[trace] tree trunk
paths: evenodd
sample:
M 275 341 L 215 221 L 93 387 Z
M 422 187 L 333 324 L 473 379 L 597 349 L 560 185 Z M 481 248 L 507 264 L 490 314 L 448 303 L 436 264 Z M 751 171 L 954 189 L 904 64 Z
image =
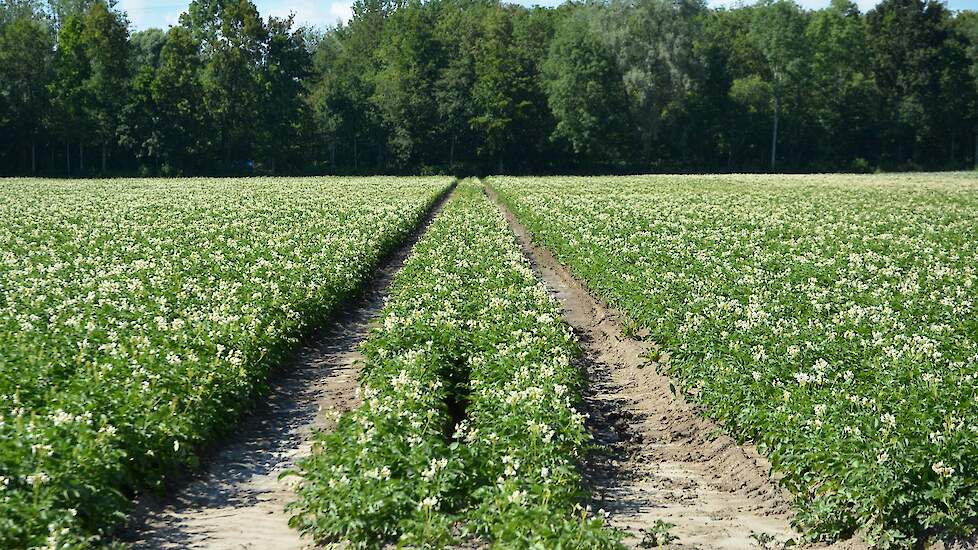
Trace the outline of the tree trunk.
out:
M 504 167 L 503 158 L 501 155 L 498 160 L 498 173 L 499 175 L 503 175 Z
M 954 132 L 952 130 L 950 137 L 950 146 L 949 163 L 951 167 L 955 166 L 956 162 L 955 163 L 956 151 L 956 141 Z
M 80 174 L 83 175 L 84 171 L 84 149 L 83 144 L 79 141 L 79 164 Z
M 70 171 L 70 142 L 66 138 L 65 142 L 66 168 L 66 177 L 70 177 L 71 172 Z M 976 150 L 978 150 L 978 146 L 976 146 Z
M 779 94 L 775 93 L 775 99 L 772 137 L 771 148 L 770 167 L 772 172 L 775 171 L 777 154 L 777 144 L 779 120 L 780 100 Z
M 358 154 L 357 137 L 358 136 L 354 135 L 353 144 L 353 149 L 354 171 L 358 170 Z
M 31 171 L 32 175 L 36 173 L 36 140 L 32 136 L 31 143 Z
M 686 168 L 688 157 L 688 136 L 689 126 L 684 124 L 681 140 L 681 161 L 685 170 L 685 166 Z
M 978 130 L 976 130 L 975 133 L 975 143 L 974 160 L 973 158 L 974 163 L 974 167 L 977 171 L 978 169 Z
M 456 139 L 456 135 L 453 131 L 451 139 L 450 152 L 449 167 L 451 171 L 454 167 L 454 158 Z
M 105 143 L 102 143 L 101 148 L 101 172 L 104 177 L 106 170 L 107 158 L 106 147 Z

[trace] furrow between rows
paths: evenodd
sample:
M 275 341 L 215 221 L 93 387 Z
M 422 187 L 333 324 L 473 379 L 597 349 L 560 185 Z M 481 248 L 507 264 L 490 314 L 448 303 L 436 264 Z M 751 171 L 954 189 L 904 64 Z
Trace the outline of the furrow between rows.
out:
M 447 191 L 429 210 L 415 231 L 389 256 L 360 297 L 335 316 L 321 331 L 311 337 L 273 381 L 269 393 L 258 408 L 242 422 L 235 432 L 205 464 L 201 474 L 178 483 L 167 499 L 156 499 L 149 495 L 142 495 L 130 528 L 123 538 L 135 548 L 289 549 L 309 546 L 310 542 L 289 526 L 288 503 L 294 499 L 293 478 L 280 477 L 311 451 L 311 434 L 318 429 L 330 429 L 339 415 L 358 406 L 357 379 L 362 356 L 358 347 L 366 339 L 370 326 L 382 309 L 392 281 L 414 247 L 450 198 Z

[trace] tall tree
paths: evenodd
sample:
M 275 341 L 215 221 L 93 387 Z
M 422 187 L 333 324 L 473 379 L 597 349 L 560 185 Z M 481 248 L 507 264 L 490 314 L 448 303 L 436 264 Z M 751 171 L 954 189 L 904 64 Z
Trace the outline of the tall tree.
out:
M 810 48 L 810 77 L 809 96 L 811 125 L 816 131 L 812 146 L 808 151 L 810 156 L 841 165 L 849 165 L 858 158 L 865 159 L 874 156 L 875 147 L 874 124 L 877 99 L 865 53 L 868 47 L 865 21 L 851 0 L 833 0 L 830 6 L 813 14 L 805 30 L 805 35 Z
M 82 140 L 92 125 L 88 116 L 89 108 L 90 88 L 86 85 L 91 73 L 91 65 L 84 45 L 84 21 L 81 15 L 70 15 L 61 25 L 58 32 L 57 53 L 55 60 L 55 78 L 49 86 L 52 99 L 52 115 L 53 125 L 64 142 L 65 150 L 66 174 L 70 175 L 72 171 L 70 145 L 73 140 L 77 142 L 79 154 L 78 162 L 80 171 L 84 171 L 84 161 Z
M 283 19 L 271 17 L 267 22 L 267 42 L 260 79 L 264 94 L 262 112 L 264 117 L 262 147 L 264 156 L 269 162 L 272 173 L 289 166 L 293 171 L 301 160 L 299 153 L 304 120 L 307 120 L 306 105 L 303 98 L 304 88 L 302 83 L 310 71 L 311 57 L 306 45 L 305 29 L 293 29 L 293 16 Z
M 621 161 L 628 146 L 627 131 L 628 126 L 626 94 L 622 79 L 612 55 L 592 30 L 588 12 L 580 11 L 566 18 L 559 27 L 550 48 L 550 53 L 543 67 L 544 81 L 549 103 L 557 121 L 553 137 L 568 142 L 576 155 L 590 161 Z
M 629 106 L 642 141 L 641 150 L 643 161 L 650 162 L 661 156 L 685 155 L 691 125 L 685 119 L 690 99 L 696 94 L 705 70 L 704 63 L 693 43 L 701 30 L 701 18 L 707 7 L 701 0 L 613 0 L 599 15 L 601 35 L 614 53 L 629 99 Z M 665 135 L 673 128 L 681 128 L 677 135 Z
M 375 76 L 379 69 L 379 58 L 376 54 L 380 46 L 389 15 L 396 5 L 388 0 L 356 0 L 352 6 L 353 16 L 348 25 L 341 25 L 328 30 L 313 55 L 314 75 L 310 96 L 316 118 L 320 123 L 322 137 L 327 143 L 331 166 L 336 167 L 336 151 L 340 149 L 346 165 L 359 172 L 365 167 L 369 149 L 373 148 L 376 153 L 376 169 L 381 168 L 386 139 L 381 119 L 370 99 L 374 94 Z
M 131 71 L 134 75 L 141 67 L 148 66 L 154 70 L 158 67 L 160 54 L 167 38 L 165 34 L 160 28 L 150 28 L 132 33 L 130 37 L 130 49 Z
M 953 168 L 961 167 L 963 158 L 969 155 L 968 147 L 961 147 L 962 142 L 968 143 L 978 123 L 978 90 L 970 73 L 972 64 L 969 54 L 969 37 L 955 26 L 949 16 L 945 16 L 944 23 L 946 37 L 941 47 L 940 58 L 942 62 L 940 69 L 937 126 L 940 130 L 934 136 L 932 144 L 937 146 L 932 153 L 934 157 L 946 159 L 946 167 Z M 945 155 L 939 155 L 939 148 L 944 148 Z
M 44 129 L 44 121 L 49 108 L 49 88 L 53 75 L 54 36 L 48 23 L 36 9 L 31 8 L 13 16 L 0 27 L 0 99 L 6 107 L 8 121 L 0 126 L 6 128 L 5 132 L 23 141 L 17 147 L 25 147 L 29 150 L 31 174 L 37 172 L 37 141 Z
M 131 53 L 130 71 L 133 79 L 129 84 L 128 101 L 123 108 L 118 133 L 119 144 L 126 148 L 142 163 L 141 167 L 145 168 L 145 162 L 152 160 L 158 165 L 160 149 L 159 123 L 162 118 L 159 107 L 155 102 L 152 95 L 152 85 L 159 68 L 160 54 L 166 40 L 164 33 L 159 29 L 153 28 L 133 33 L 130 38 Z
M 978 12 L 972 11 L 964 11 L 958 13 L 953 22 L 954 28 L 963 41 L 962 46 L 968 62 L 968 75 L 972 81 L 969 88 L 973 94 L 978 90 Z M 970 121 L 973 143 L 972 163 L 974 168 L 978 170 L 978 120 L 972 118 Z M 973 108 L 968 110 L 972 113 L 978 112 L 978 99 Z
M 500 5 L 486 11 L 481 23 L 480 34 L 473 51 L 474 58 L 475 80 L 472 90 L 473 116 L 469 122 L 479 141 L 478 151 L 489 163 L 494 158 L 497 172 L 503 172 L 508 162 L 518 163 L 526 158 L 526 142 L 519 138 L 541 121 L 536 106 L 546 97 L 541 88 L 537 70 L 527 53 L 528 45 L 524 28 L 514 20 L 528 12 L 523 7 Z
M 210 133 L 206 108 L 200 100 L 204 92 L 200 77 L 202 61 L 199 55 L 199 44 L 185 27 L 176 26 L 167 31 L 165 46 L 161 50 L 159 67 L 151 86 L 152 99 L 159 112 L 167 114 L 159 119 L 160 152 L 170 168 L 178 173 L 188 171 L 189 165 L 208 148 L 208 137 Z
M 914 0 L 884 0 L 867 15 L 870 48 L 868 52 L 876 86 L 880 93 L 883 106 L 880 123 L 889 158 L 898 165 L 925 157 L 934 133 L 939 131 L 941 74 L 944 66 L 942 52 L 947 35 L 946 26 L 947 11 L 941 2 Z
M 101 148 L 101 171 L 106 172 L 108 146 L 116 142 L 120 113 L 127 100 L 130 69 L 129 60 L 128 23 L 123 15 L 110 9 L 103 0 L 94 0 L 85 16 L 82 37 L 85 53 L 92 69 L 85 83 L 90 101 L 87 105 L 87 118 L 92 122 L 96 140 Z
M 398 166 L 438 162 L 432 155 L 433 136 L 437 130 L 433 122 L 438 118 L 434 87 L 437 79 L 442 57 L 440 46 L 433 31 L 434 24 L 429 13 L 418 0 L 411 0 L 392 16 L 385 28 L 384 39 L 377 52 L 381 65 L 375 76 L 372 100 L 387 129 L 389 150 Z
M 807 45 L 804 39 L 805 17 L 799 6 L 791 0 L 764 0 L 756 6 L 750 33 L 751 38 L 763 57 L 765 71 L 762 76 L 770 85 L 770 92 L 773 104 L 772 109 L 772 132 L 770 152 L 770 167 L 773 171 L 776 166 L 780 119 L 786 86 L 799 83 L 803 71 Z
M 47 0 L 49 10 L 54 22 L 55 28 L 59 31 L 66 23 L 71 16 L 82 16 L 87 13 L 90 7 L 95 0 Z M 114 8 L 118 0 L 110 0 L 109 6 Z
M 247 0 L 194 0 L 180 19 L 181 23 L 201 45 L 204 62 L 203 77 L 204 102 L 214 122 L 213 128 L 217 133 L 217 140 L 221 145 L 225 170 L 250 170 L 260 136 L 260 127 L 254 123 L 254 118 L 263 105 L 260 78 L 260 71 L 267 31 L 254 4 Z
M 340 35 L 342 28 L 332 28 L 327 30 L 316 46 L 312 56 L 312 75 L 308 84 L 307 101 L 312 111 L 317 144 L 323 145 L 319 159 L 335 172 L 337 165 L 337 150 L 344 141 L 345 137 L 353 135 L 351 118 L 356 112 L 352 107 L 353 102 L 348 100 L 342 84 L 345 80 L 337 61 L 342 59 L 343 51 Z
M 435 82 L 435 98 L 438 114 L 438 126 L 448 146 L 447 161 L 449 169 L 454 170 L 459 160 L 470 163 L 474 160 L 475 138 L 469 122 L 475 115 L 471 92 L 475 79 L 475 71 L 473 47 L 479 34 L 479 21 L 487 8 L 487 2 L 480 0 L 461 0 L 443 3 L 440 8 L 436 31 L 446 60 L 440 69 Z

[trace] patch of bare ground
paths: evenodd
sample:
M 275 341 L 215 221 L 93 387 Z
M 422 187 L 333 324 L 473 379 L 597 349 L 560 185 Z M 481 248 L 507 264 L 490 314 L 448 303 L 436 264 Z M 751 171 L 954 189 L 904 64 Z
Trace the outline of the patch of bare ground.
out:
M 388 258 L 357 301 L 338 313 L 326 327 L 311 336 L 288 363 L 275 374 L 266 397 L 242 422 L 233 435 L 211 456 L 205 458 L 205 466 L 199 474 L 178 483 L 171 496 L 161 501 L 147 494 L 138 498 L 130 528 L 120 537 L 134 548 L 293 549 L 311 547 L 312 543 L 289 526 L 285 506 L 295 498 L 290 478 L 279 479 L 280 474 L 292 468 L 298 458 L 308 455 L 311 449 L 311 433 L 317 429 L 329 429 L 339 414 L 358 406 L 359 345 L 366 337 L 372 322 L 382 310 L 389 285 L 416 243 L 447 200 L 447 195 L 433 207 L 417 230 Z
M 978 535 L 973 535 L 965 539 L 952 541 L 953 542 L 938 542 L 933 546 L 933 550 L 978 550 Z
M 620 315 L 595 299 L 549 251 L 534 244 L 528 232 L 488 188 L 489 194 L 508 220 L 535 269 L 563 308 L 565 320 L 574 328 L 584 350 L 581 364 L 588 382 L 585 399 L 591 429 L 599 448 L 583 467 L 592 495 L 592 507 L 610 512 L 610 524 L 627 532 L 626 545 L 633 547 L 652 545 L 659 521 L 673 525 L 667 531 L 676 538 L 666 547 L 727 549 L 776 548 L 799 536 L 791 527 L 790 497 L 770 475 L 770 463 L 750 445 L 741 445 L 700 414 L 696 407 L 672 392 L 669 378 L 657 372 L 657 363 L 647 358 L 651 355 L 668 362 L 667 354 L 659 354 L 654 344 L 624 335 Z M 859 548 L 863 545 L 851 540 L 837 547 Z

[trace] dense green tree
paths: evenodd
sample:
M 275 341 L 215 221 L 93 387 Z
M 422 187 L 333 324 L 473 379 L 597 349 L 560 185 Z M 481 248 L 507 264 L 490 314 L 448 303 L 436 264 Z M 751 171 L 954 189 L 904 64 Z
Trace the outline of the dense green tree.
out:
M 260 75 L 260 82 L 263 94 L 261 111 L 264 121 L 262 128 L 262 153 L 273 173 L 279 168 L 294 171 L 302 167 L 297 164 L 302 161 L 301 141 L 304 136 L 304 122 L 308 117 L 302 81 L 308 75 L 311 64 L 311 56 L 307 48 L 303 29 L 294 29 L 293 18 L 280 19 L 272 17 L 267 20 L 267 42 Z
M 969 93 L 974 94 L 978 87 L 978 12 L 966 11 L 958 14 L 953 23 L 954 29 L 963 42 L 964 53 L 967 57 L 968 71 L 971 82 L 967 86 Z M 978 119 L 972 118 L 966 122 L 971 124 L 972 140 L 974 146 L 972 160 L 976 169 L 978 169 Z M 974 103 L 966 112 L 978 113 L 978 100 L 973 99 Z
M 134 74 L 140 70 L 144 66 L 155 70 L 159 64 L 159 57 L 166 40 L 166 34 L 160 29 L 154 28 L 133 32 L 130 38 L 131 50 L 131 72 Z
M 259 143 L 260 125 L 255 123 L 255 117 L 264 105 L 260 71 L 267 31 L 255 5 L 248 0 L 194 0 L 186 13 L 181 16 L 181 24 L 189 29 L 194 39 L 201 43 L 204 62 L 203 77 L 204 102 L 214 123 L 212 128 L 223 155 L 223 165 L 226 170 L 248 170 L 257 152 L 255 145 Z
M 159 29 L 153 28 L 131 34 L 130 71 L 133 77 L 129 87 L 128 101 L 123 108 L 118 129 L 118 141 L 142 162 L 150 161 L 159 167 L 160 139 L 158 126 L 161 119 L 159 106 L 153 99 L 152 86 L 159 68 L 160 54 L 166 41 L 165 34 Z
M 70 175 L 72 171 L 70 146 L 73 140 L 78 146 L 78 161 L 79 171 L 84 171 L 84 148 L 81 140 L 86 138 L 92 123 L 88 115 L 91 89 L 86 85 L 91 73 L 91 65 L 85 47 L 83 35 L 84 29 L 84 21 L 81 15 L 71 15 L 60 24 L 55 62 L 55 78 L 49 86 L 49 90 L 52 101 L 52 125 L 63 140 L 65 148 L 66 173 Z
M 437 107 L 438 128 L 443 146 L 448 145 L 447 160 L 449 170 L 454 170 L 460 159 L 467 164 L 475 159 L 476 140 L 469 122 L 476 116 L 471 95 L 476 76 L 475 71 L 474 45 L 480 32 L 478 23 L 486 9 L 491 9 L 484 0 L 445 1 L 438 6 L 437 35 L 445 60 L 435 80 L 435 99 Z
M 82 37 L 85 52 L 91 70 L 83 85 L 87 88 L 86 118 L 91 122 L 95 138 L 101 149 L 101 169 L 104 174 L 106 168 L 108 147 L 116 142 L 120 111 L 126 103 L 130 74 L 129 57 L 128 24 L 123 15 L 110 9 L 103 0 L 95 0 L 90 6 L 85 16 Z
M 560 172 L 713 170 L 860 170 L 904 168 L 960 168 L 978 161 L 978 14 L 950 11 L 938 0 L 885 0 L 864 16 L 850 0 L 835 0 L 823 10 L 805 10 L 790 0 L 769 0 L 728 8 L 709 8 L 703 0 L 602 0 L 529 8 L 493 0 L 355 0 L 350 21 L 322 29 L 296 28 L 292 18 L 263 18 L 250 0 L 193 0 L 181 18 L 178 32 L 149 29 L 133 32 L 113 0 L 0 0 L 0 173 L 92 173 L 84 158 L 95 146 L 112 153 L 112 169 L 121 173 L 273 173 Z
M 312 55 L 312 74 L 307 85 L 307 102 L 312 114 L 314 130 L 313 150 L 318 152 L 317 158 L 329 169 L 335 170 L 337 165 L 337 151 L 346 136 L 353 133 L 350 117 L 344 117 L 345 113 L 353 113 L 353 109 L 345 106 L 348 102 L 342 86 L 344 78 L 338 69 L 343 50 L 338 29 L 329 29 L 320 39 L 316 45 Z
M 315 80 L 311 87 L 311 101 L 322 139 L 327 144 L 330 166 L 335 168 L 339 162 L 356 172 L 362 171 L 368 163 L 370 149 L 376 152 L 374 170 L 382 170 L 387 135 L 372 99 L 380 60 L 376 54 L 381 44 L 388 18 L 396 6 L 388 0 L 356 0 L 352 6 L 353 16 L 348 25 L 341 25 L 328 30 L 316 49 L 313 58 Z M 338 149 L 343 159 L 337 162 Z
M 0 102 L 4 107 L 0 116 L 0 126 L 5 136 L 14 136 L 18 142 L 10 143 L 13 148 L 29 151 L 31 173 L 37 172 L 37 141 L 44 131 L 44 121 L 49 108 L 49 87 L 53 74 L 54 35 L 42 15 L 32 6 L 26 6 L 24 10 L 19 10 L 0 25 Z
M 525 164 L 527 155 L 539 150 L 539 139 L 521 140 L 520 137 L 541 129 L 541 123 L 546 131 L 549 120 L 541 120 L 540 104 L 547 98 L 542 89 L 537 67 L 527 53 L 531 52 L 527 38 L 533 36 L 529 27 L 520 23 L 519 16 L 527 12 L 524 8 L 500 5 L 486 11 L 473 52 L 475 79 L 472 89 L 473 115 L 469 122 L 478 140 L 477 152 L 491 166 L 494 159 L 497 172 L 503 172 L 508 163 L 517 166 Z
M 760 75 L 767 84 L 767 93 L 771 98 L 772 126 L 772 134 L 770 152 L 770 166 L 772 170 L 776 167 L 780 120 L 785 94 L 789 92 L 788 87 L 800 85 L 803 74 L 808 45 L 804 39 L 805 17 L 798 5 L 791 0 L 763 0 L 754 7 L 754 18 L 750 31 L 750 38 L 761 55 L 764 70 Z M 752 90 L 759 91 L 760 87 L 753 86 Z
M 978 124 L 978 91 L 970 74 L 972 63 L 969 52 L 969 41 L 967 35 L 959 31 L 951 20 L 945 19 L 944 25 L 947 34 L 941 46 L 939 82 L 938 113 L 937 131 L 933 137 L 934 147 L 931 154 L 933 160 L 945 160 L 945 167 L 951 168 L 962 165 L 970 155 L 971 151 L 967 144 L 971 141 L 974 130 Z M 922 165 L 927 163 L 918 161 Z
M 694 46 L 695 39 L 701 32 L 701 19 L 707 8 L 701 0 L 613 0 L 607 7 L 598 12 L 601 34 L 614 53 L 629 97 L 629 106 L 641 140 L 641 158 L 648 162 L 664 155 L 686 155 L 691 124 L 686 123 L 685 117 L 689 108 L 689 100 L 698 93 L 705 69 L 700 53 Z M 680 135 L 665 135 L 670 128 L 682 128 Z
M 832 165 L 844 166 L 858 159 L 866 159 L 875 156 L 875 137 L 873 133 L 873 122 L 879 114 L 875 112 L 877 99 L 865 53 L 868 47 L 865 21 L 851 0 L 833 0 L 831 6 L 812 15 L 805 30 L 806 39 L 811 48 L 809 61 L 810 73 L 809 99 L 811 108 L 811 125 L 816 131 L 809 154 Z
M 868 52 L 877 89 L 881 95 L 880 129 L 887 148 L 886 156 L 898 165 L 926 158 L 935 135 L 939 130 L 940 116 L 941 77 L 944 67 L 942 56 L 947 35 L 946 25 L 947 11 L 943 4 L 936 1 L 906 0 L 885 0 L 867 15 L 870 48 Z
M 411 0 L 391 17 L 385 28 L 385 36 L 377 51 L 380 62 L 374 81 L 372 100 L 384 124 L 388 138 L 387 147 L 395 164 L 402 167 L 412 163 L 416 165 L 434 161 L 433 137 L 438 130 L 432 122 L 438 119 L 435 88 L 442 59 L 441 49 L 433 31 L 434 24 L 429 13 L 418 0 Z
M 582 11 L 566 18 L 559 27 L 550 47 L 550 55 L 543 67 L 544 85 L 550 106 L 557 121 L 553 137 L 568 142 L 575 153 L 591 161 L 620 161 L 627 157 L 625 152 L 629 145 L 626 92 L 622 77 L 611 53 L 592 28 L 587 12 Z
M 118 128 L 118 143 L 135 155 L 140 162 L 151 162 L 158 167 L 160 155 L 160 142 L 159 125 L 163 117 L 159 107 L 153 98 L 152 87 L 156 72 L 150 65 L 145 64 L 138 67 L 129 86 L 128 100 L 122 111 Z
M 702 60 L 704 69 L 697 93 L 688 98 L 688 117 L 696 122 L 698 130 L 689 137 L 690 151 L 686 152 L 689 162 L 707 169 L 722 167 L 730 170 L 738 159 L 739 145 L 743 141 L 743 125 L 739 123 L 740 111 L 730 94 L 730 88 L 735 77 L 734 57 L 732 47 L 738 26 L 731 24 L 731 15 L 723 11 L 709 11 L 700 17 L 700 34 L 694 37 L 693 54 Z
M 549 107 L 541 76 L 543 64 L 547 58 L 557 24 L 570 12 L 549 10 L 538 6 L 515 14 L 511 52 L 519 68 L 518 91 L 522 106 L 514 128 L 515 139 L 510 148 L 510 157 L 518 159 L 514 170 L 530 170 L 536 165 L 542 167 L 559 165 L 561 149 L 555 148 L 551 139 L 556 121 Z
M 82 16 L 87 13 L 90 7 L 95 0 L 48 0 L 48 7 L 56 29 L 60 30 L 71 16 Z M 117 0 L 111 0 L 109 4 L 111 8 L 115 7 Z
M 158 130 L 160 154 L 170 168 L 178 172 L 183 172 L 195 166 L 195 162 L 208 148 L 209 118 L 202 102 L 203 86 L 200 80 L 201 60 L 199 56 L 199 44 L 185 27 L 176 26 L 167 31 L 165 44 L 161 51 L 159 67 L 151 86 L 152 100 L 159 113 L 166 113 L 159 120 Z

